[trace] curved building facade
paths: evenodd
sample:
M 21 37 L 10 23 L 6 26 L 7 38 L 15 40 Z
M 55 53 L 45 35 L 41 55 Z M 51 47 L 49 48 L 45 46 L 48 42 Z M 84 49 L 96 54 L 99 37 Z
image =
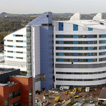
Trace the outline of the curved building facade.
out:
M 26 54 L 27 50 L 26 52 L 26 45 L 27 47 L 26 42 L 26 28 L 23 28 L 19 30 L 12 33 L 8 35 L 4 38 L 4 49 L 5 53 L 4 51 L 5 58 L 4 56 L 5 60 L 5 64 L 10 65 L 16 66 L 19 67 L 26 67 L 26 56 L 27 52 Z
M 80 86 L 84 87 L 89 86 L 96 86 L 105 85 L 106 83 L 106 28 L 105 24 L 106 25 L 104 21 L 96 20 L 80 20 L 80 15 L 78 19 L 77 20 L 74 16 L 68 21 L 60 21 L 54 22 L 54 74 L 55 78 L 54 87 L 58 88 L 59 87 L 62 85 L 72 86 Z

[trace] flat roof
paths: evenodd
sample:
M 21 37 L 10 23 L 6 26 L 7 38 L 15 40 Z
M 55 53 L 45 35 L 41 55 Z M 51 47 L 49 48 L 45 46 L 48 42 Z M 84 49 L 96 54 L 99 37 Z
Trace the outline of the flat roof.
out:
M 19 69 L 9 68 L 0 68 L 0 74 L 2 74 L 15 71 Z
M 0 86 L 4 86 L 9 85 L 7 83 L 3 84 L 5 83 L 0 83 Z
M 52 21 L 55 22 L 62 22 L 76 24 L 81 26 L 93 28 L 106 30 L 106 25 L 104 25 L 102 24 L 106 24 L 106 21 L 104 20 L 67 20 L 69 21 L 65 20 L 67 21 Z
M 27 78 L 31 78 L 33 76 L 26 76 L 18 75 L 14 75 L 10 77 L 16 77 Z

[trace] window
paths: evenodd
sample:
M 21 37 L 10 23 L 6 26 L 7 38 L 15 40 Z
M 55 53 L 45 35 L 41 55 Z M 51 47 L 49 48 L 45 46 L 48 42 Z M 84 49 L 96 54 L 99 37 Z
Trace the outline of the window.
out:
M 13 51 L 6 51 L 9 53 L 13 53 Z
M 23 57 L 15 57 L 18 59 L 23 59 Z
M 13 56 L 8 56 L 8 58 L 13 58 Z
M 7 45 L 7 47 L 13 47 L 13 45 Z
M 93 31 L 93 28 L 88 27 L 88 31 Z
M 78 25 L 74 24 L 73 25 L 73 31 L 78 31 Z
M 21 91 L 19 90 L 21 89 L 14 91 L 15 92 L 10 92 L 9 94 L 9 98 L 10 100 L 19 96 L 20 96 Z
M 56 47 L 56 50 L 97 50 L 97 47 Z
M 64 38 L 64 35 L 56 35 L 56 38 Z
M 56 41 L 56 44 L 97 44 L 97 41 Z
M 80 75 L 85 74 L 83 75 L 88 74 L 101 74 L 106 73 L 106 71 L 101 71 L 103 72 L 56 72 L 56 74 L 82 74 Z
M 23 40 L 16 40 L 16 42 L 23 42 Z
M 106 79 L 106 77 L 102 78 L 98 78 L 92 79 L 68 79 L 60 78 L 56 78 L 56 80 L 61 81 L 91 81 L 102 80 Z
M 30 87 L 29 92 L 29 106 L 32 106 L 32 89 Z
M 55 60 L 57 61 L 55 62 L 96 62 L 98 60 L 96 59 L 65 59 L 59 58 Z
M 64 62 L 64 59 L 56 59 L 57 62 Z
M 23 46 L 23 48 L 26 48 L 26 46 Z
M 13 42 L 13 40 L 6 40 L 9 42 Z
M 106 40 L 100 40 L 99 43 L 102 44 L 106 43 Z
M 97 56 L 97 53 L 56 53 L 56 56 Z
M 64 53 L 56 53 L 57 56 L 64 56 Z
M 18 48 L 23 48 L 23 46 L 15 46 Z
M 63 31 L 63 26 L 64 28 L 63 23 L 64 22 L 60 22 L 58 23 L 59 29 L 58 27 L 59 31 Z
M 102 49 L 106 49 L 106 46 L 100 46 L 99 49 L 101 50 Z
M 16 51 L 16 53 L 22 53 L 24 52 Z
M 9 102 L 7 97 L 5 100 L 5 106 L 8 106 Z
M 10 104 L 10 106 L 21 106 L 21 100 L 20 100 L 18 101 L 17 101 L 13 103 Z
M 99 35 L 99 38 L 105 38 L 106 36 L 106 34 L 103 34 Z
M 106 55 L 106 52 L 100 52 L 99 55 Z
M 100 58 L 99 61 L 106 61 L 106 58 Z
M 15 37 L 23 37 L 23 35 L 15 35 Z
M 56 38 L 97 38 L 97 35 L 56 35 Z

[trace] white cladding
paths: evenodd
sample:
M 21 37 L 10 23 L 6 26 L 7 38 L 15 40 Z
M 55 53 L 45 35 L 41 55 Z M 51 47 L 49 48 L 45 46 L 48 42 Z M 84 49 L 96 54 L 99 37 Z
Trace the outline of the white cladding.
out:
M 106 84 L 106 66 L 102 67 L 90 68 L 84 68 L 70 67 L 72 68 L 64 67 L 60 68 L 55 66 L 59 64 L 63 65 L 68 64 L 70 64 L 71 66 L 72 62 L 61 61 L 57 61 L 57 59 L 93 59 L 97 59 L 97 61 L 93 62 L 73 62 L 73 64 L 77 64 L 80 65 L 84 64 L 88 65 L 93 64 L 91 65 L 95 64 L 106 63 L 106 59 L 105 61 L 99 61 L 101 57 L 102 58 L 106 58 L 106 54 L 104 55 L 99 55 L 100 52 L 106 52 L 106 49 L 104 49 L 100 50 L 99 47 L 102 46 L 106 46 L 106 43 L 101 43 L 98 41 L 105 40 L 106 40 L 106 37 L 102 38 L 98 37 L 103 34 L 105 34 L 106 36 L 106 27 L 104 22 L 104 25 L 101 25 L 99 21 L 87 20 L 76 20 L 76 16 L 74 21 L 73 17 L 68 21 L 60 21 L 54 22 L 54 74 L 55 78 L 54 87 L 61 86 L 61 85 L 78 86 L 93 86 L 97 85 Z M 61 50 L 57 50 L 56 48 L 58 47 L 97 47 L 97 50 Z M 97 38 L 59 38 L 55 37 L 58 35 L 66 35 L 64 36 L 71 35 L 97 35 Z M 74 55 L 68 56 L 56 55 L 56 53 L 82 53 L 97 53 L 97 55 L 93 56 L 73 56 Z M 95 44 L 66 44 L 62 43 L 59 44 L 55 43 L 59 41 L 67 42 L 70 41 L 97 41 L 97 43 Z M 73 24 L 79 25 L 78 26 L 78 31 L 74 31 L 73 28 Z M 60 31 L 59 28 L 59 23 L 63 23 L 63 30 Z M 88 31 L 88 28 L 93 28 L 93 30 L 92 31 Z M 69 74 L 64 74 L 66 73 L 71 73 Z M 83 73 L 81 74 L 76 74 L 78 73 Z M 105 70 L 105 73 L 101 73 L 104 72 Z M 90 73 L 92 73 L 93 74 L 88 74 Z M 80 15 L 78 14 L 77 14 L 75 15 Z M 84 79 L 85 81 L 82 80 Z M 85 74 L 86 72 L 87 74 Z
M 19 66 L 20 67 L 25 66 L 26 68 L 26 51 L 27 53 L 26 48 L 27 48 L 26 45 L 27 47 L 26 42 L 26 28 L 23 28 L 19 30 L 12 33 L 8 35 L 4 38 L 4 49 L 5 63 L 11 65 Z
M 40 26 L 32 26 L 31 28 L 32 32 L 31 30 L 32 34 L 31 33 L 32 36 L 31 37 L 32 41 L 31 39 L 32 43 L 31 41 L 32 45 L 31 43 L 32 47 L 32 53 L 31 57 L 33 58 L 32 61 L 33 65 L 32 63 L 32 72 L 33 78 L 37 78 L 34 76 L 39 75 L 40 75 Z M 34 81 L 35 85 L 35 92 L 37 90 L 41 90 L 41 81 L 39 81 L 35 83 L 35 79 Z

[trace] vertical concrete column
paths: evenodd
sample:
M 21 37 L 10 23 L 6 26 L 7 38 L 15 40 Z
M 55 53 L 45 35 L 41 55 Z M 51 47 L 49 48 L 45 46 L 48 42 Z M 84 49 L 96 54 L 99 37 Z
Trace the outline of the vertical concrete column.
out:
M 27 36 L 26 40 L 27 38 L 27 74 L 28 76 L 32 76 L 31 65 L 31 26 L 26 26 Z
M 31 57 L 33 58 L 35 56 L 35 48 L 34 48 L 35 47 L 35 43 L 34 40 L 35 38 L 34 38 L 35 37 L 33 33 L 34 32 L 34 28 L 32 26 L 27 26 L 26 30 L 27 30 L 27 74 L 28 76 L 32 76 L 33 79 L 33 82 L 32 83 L 33 83 L 33 94 L 32 94 L 33 95 L 33 98 L 32 99 L 33 99 L 33 106 L 35 106 L 35 69 L 34 70 L 32 66 L 35 65 L 35 59 L 31 59 Z M 34 68 L 35 68 L 35 67 Z

